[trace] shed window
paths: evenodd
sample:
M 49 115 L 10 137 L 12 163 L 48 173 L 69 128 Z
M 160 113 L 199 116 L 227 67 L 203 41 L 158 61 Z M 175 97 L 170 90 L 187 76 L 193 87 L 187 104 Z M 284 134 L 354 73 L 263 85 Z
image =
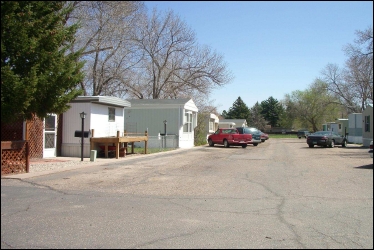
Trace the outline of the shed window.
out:
M 108 110 L 108 121 L 110 122 L 114 122 L 115 120 L 115 108 L 111 107 L 109 107 Z
M 365 132 L 370 132 L 370 116 L 365 116 Z

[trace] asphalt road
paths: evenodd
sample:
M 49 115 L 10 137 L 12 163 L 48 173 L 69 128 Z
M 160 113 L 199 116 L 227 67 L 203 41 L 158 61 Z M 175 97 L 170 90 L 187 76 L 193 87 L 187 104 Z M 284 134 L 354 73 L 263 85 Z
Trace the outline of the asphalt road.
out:
M 187 150 L 148 155 L 118 162 L 82 167 L 78 169 L 22 179 L 1 178 L 1 249 L 373 249 L 373 162 L 365 148 L 350 145 L 346 148 L 308 148 L 305 139 L 270 139 L 256 147 L 250 145 L 245 149 L 238 147 L 198 147 Z

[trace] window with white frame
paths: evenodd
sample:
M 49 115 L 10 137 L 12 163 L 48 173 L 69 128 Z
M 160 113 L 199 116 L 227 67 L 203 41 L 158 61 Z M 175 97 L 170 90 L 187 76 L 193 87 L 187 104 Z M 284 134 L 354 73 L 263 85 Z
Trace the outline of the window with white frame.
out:
M 114 122 L 115 120 L 115 108 L 111 107 L 109 107 L 108 110 L 108 121 L 110 122 Z
M 370 132 L 370 116 L 365 116 L 365 132 Z
M 192 132 L 192 112 L 190 111 L 186 112 L 185 111 L 184 118 L 183 132 Z

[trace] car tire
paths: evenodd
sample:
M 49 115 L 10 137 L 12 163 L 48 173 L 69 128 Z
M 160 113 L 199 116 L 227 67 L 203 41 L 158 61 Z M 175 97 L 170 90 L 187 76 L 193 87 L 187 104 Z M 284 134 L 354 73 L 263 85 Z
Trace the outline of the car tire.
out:
M 300 139 L 301 139 L 301 137 L 297 137 Z
M 342 147 L 346 147 L 347 145 L 347 141 L 345 140 L 343 140 Z
M 315 146 L 313 144 L 309 144 L 309 148 L 313 148 Z
M 242 148 L 246 148 L 247 146 L 247 144 L 243 144 L 242 147 Z
M 253 146 L 257 146 L 258 144 L 259 143 L 254 143 Z
M 211 148 L 212 146 L 213 148 L 214 144 L 211 139 L 208 139 L 208 143 Z
M 335 144 L 334 140 L 333 139 L 329 145 L 330 148 L 334 148 Z
M 262 139 L 261 142 L 265 142 L 266 141 Z
M 229 148 L 230 146 L 227 140 L 225 139 L 223 142 L 224 147 Z

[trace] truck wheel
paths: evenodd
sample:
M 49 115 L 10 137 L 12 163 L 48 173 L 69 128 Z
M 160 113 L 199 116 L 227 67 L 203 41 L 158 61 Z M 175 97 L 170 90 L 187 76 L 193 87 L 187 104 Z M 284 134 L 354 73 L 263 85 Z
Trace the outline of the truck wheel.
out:
M 227 140 L 226 139 L 223 141 L 224 147 L 228 148 L 230 146 Z
M 214 144 L 210 138 L 208 141 L 209 146 L 213 147 L 214 145 Z

